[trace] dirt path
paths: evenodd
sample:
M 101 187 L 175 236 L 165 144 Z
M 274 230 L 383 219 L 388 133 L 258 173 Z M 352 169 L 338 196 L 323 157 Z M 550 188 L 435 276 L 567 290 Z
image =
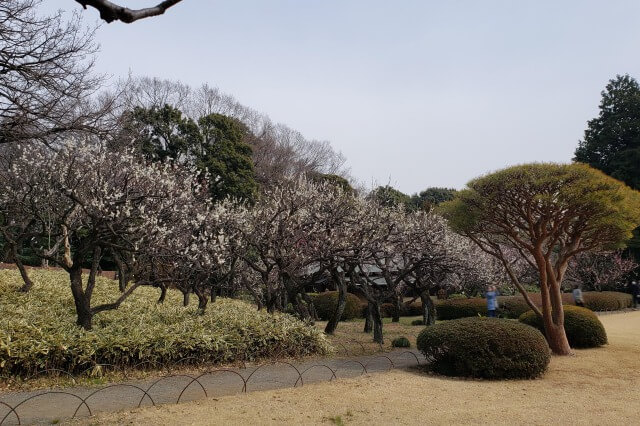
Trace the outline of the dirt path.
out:
M 417 370 L 394 370 L 387 373 L 308 385 L 298 389 L 282 389 L 196 401 L 191 403 L 142 409 L 127 413 L 112 414 L 92 419 L 92 424 L 129 424 L 142 425 L 175 424 L 203 425 L 216 424 L 326 424 L 369 425 L 408 424 L 596 424 L 619 425 L 640 424 L 640 311 L 601 316 L 608 333 L 610 344 L 603 348 L 577 351 L 574 357 L 553 357 L 548 373 L 541 379 L 533 381 L 483 381 L 461 380 L 429 376 Z

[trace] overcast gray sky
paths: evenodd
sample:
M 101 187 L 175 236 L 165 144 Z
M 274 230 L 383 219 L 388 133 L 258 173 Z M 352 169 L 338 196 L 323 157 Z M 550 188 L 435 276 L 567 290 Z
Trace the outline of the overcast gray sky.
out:
M 588 120 L 596 115 L 601 91 L 609 79 L 624 72 L 640 78 L 640 3 L 636 0 L 523 1 L 471 0 L 466 1 L 386 0 L 185 0 L 163 15 L 129 25 L 118 23 L 103 25 L 97 33 L 102 49 L 98 59 L 98 68 L 118 78 L 129 73 L 178 80 L 196 86 L 206 82 L 236 97 L 239 101 L 297 129 L 309 138 L 328 140 L 347 157 L 353 176 L 366 183 L 390 183 L 408 194 L 430 186 L 462 187 L 471 178 L 508 165 L 537 161 L 569 161 Z M 71 0 L 46 0 L 45 6 L 72 10 L 78 4 Z M 119 0 L 118 4 L 141 6 L 154 1 Z M 98 17 L 94 9 L 84 13 L 90 23 Z

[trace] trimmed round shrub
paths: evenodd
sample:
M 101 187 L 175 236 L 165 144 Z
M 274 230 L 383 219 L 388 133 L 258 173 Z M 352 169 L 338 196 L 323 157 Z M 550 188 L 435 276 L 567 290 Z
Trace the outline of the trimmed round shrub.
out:
M 402 336 L 397 338 L 393 339 L 392 343 L 392 347 L 403 348 L 408 348 L 411 346 L 409 341 L 406 337 Z
M 319 318 L 324 321 L 328 321 L 334 313 L 338 300 L 338 291 L 330 291 L 317 294 L 313 296 L 313 303 Z M 362 303 L 358 297 L 350 293 L 347 293 L 346 304 L 341 319 L 343 321 L 362 317 L 363 308 Z
M 607 336 L 604 327 L 596 315 L 590 309 L 565 304 L 564 309 L 565 316 L 564 321 L 565 330 L 570 346 L 574 348 L 589 348 L 601 346 L 607 343 Z M 544 327 L 541 319 L 532 311 L 528 311 L 521 316 L 519 320 L 523 323 L 536 328 L 544 334 Z
M 602 291 L 604 292 L 584 292 L 583 295 L 585 306 L 593 311 L 614 311 L 628 308 L 632 306 L 632 298 L 630 294 L 618 292 Z
M 432 371 L 444 375 L 491 379 L 530 379 L 538 377 L 546 371 L 551 357 L 550 350 L 544 336 L 536 329 L 521 323 L 501 319 L 475 317 L 477 318 L 464 318 L 438 323 L 425 329 L 418 335 L 417 346 L 430 362 L 429 366 Z
M 424 321 L 420 319 L 415 319 L 417 320 L 413 320 L 411 323 L 412 326 L 419 326 L 424 325 Z
M 473 298 L 471 299 L 451 299 L 439 301 L 436 304 L 436 315 L 439 320 L 449 320 L 468 317 L 476 317 L 480 315 L 485 316 L 487 315 L 487 304 L 486 299 L 480 298 Z

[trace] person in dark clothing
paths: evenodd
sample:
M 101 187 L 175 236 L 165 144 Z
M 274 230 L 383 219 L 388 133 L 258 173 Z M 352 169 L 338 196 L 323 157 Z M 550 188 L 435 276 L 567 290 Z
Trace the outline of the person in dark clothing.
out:
M 633 309 L 637 309 L 638 302 L 638 298 L 640 294 L 640 286 L 635 280 L 630 283 L 629 288 L 629 293 L 631 294 L 632 298 L 632 305 Z

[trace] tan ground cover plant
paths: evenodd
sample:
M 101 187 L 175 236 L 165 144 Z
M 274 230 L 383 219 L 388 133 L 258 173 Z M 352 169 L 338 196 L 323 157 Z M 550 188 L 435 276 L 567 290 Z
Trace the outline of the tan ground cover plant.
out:
M 188 357 L 194 357 L 208 363 L 223 363 L 277 356 L 302 356 L 312 354 L 325 354 L 331 347 L 320 331 L 286 314 L 268 314 L 245 302 L 219 298 L 204 315 L 198 315 L 196 305 L 183 309 L 181 293 L 170 291 L 163 306 L 156 304 L 159 290 L 149 287 L 141 287 L 117 310 L 97 314 L 94 330 L 86 331 L 76 326 L 73 300 L 68 288 L 68 278 L 60 272 L 31 271 L 35 285 L 30 293 L 21 293 L 17 291 L 21 284 L 18 271 L 2 270 L 0 277 L 0 375 L 19 374 L 24 376 L 43 369 L 57 368 L 73 372 L 82 371 L 95 364 L 134 365 L 144 361 L 151 363 L 172 363 Z M 110 300 L 117 294 L 117 284 L 101 277 L 97 284 L 95 297 L 98 302 Z

